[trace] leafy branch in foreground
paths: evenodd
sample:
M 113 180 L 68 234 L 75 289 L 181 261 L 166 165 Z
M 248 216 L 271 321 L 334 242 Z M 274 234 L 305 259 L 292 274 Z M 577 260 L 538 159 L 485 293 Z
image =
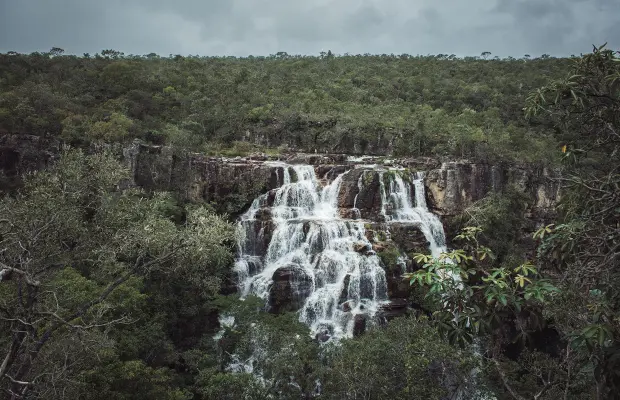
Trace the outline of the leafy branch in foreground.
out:
M 538 255 L 541 264 L 553 266 L 563 286 L 563 302 L 551 308 L 560 330 L 573 339 L 573 343 L 588 354 L 595 376 L 598 398 L 620 391 L 620 289 L 620 172 L 620 54 L 603 46 L 595 47 L 593 52 L 576 60 L 567 79 L 552 82 L 540 90 L 540 94 L 531 94 L 524 110 L 531 119 L 547 119 L 555 125 L 557 137 L 563 144 L 563 172 L 560 178 L 562 199 L 559 205 L 560 217 L 554 228 L 541 233 Z
M 479 244 L 478 237 L 482 230 L 477 227 L 467 227 L 455 238 L 463 243 L 463 248 L 442 254 L 437 258 L 420 254 L 414 256 L 414 260 L 423 265 L 422 269 L 406 275 L 412 286 L 416 284 L 428 288 L 426 297 L 438 306 L 438 310 L 434 312 L 440 331 L 444 333 L 452 343 L 463 345 L 472 342 L 475 335 L 490 334 L 500 329 L 509 321 L 515 321 L 519 328 L 515 340 L 526 341 L 530 333 L 544 326 L 542 307 L 558 290 L 549 280 L 545 278 L 531 262 L 526 262 L 514 268 L 498 267 L 493 265 L 494 256 L 490 249 Z

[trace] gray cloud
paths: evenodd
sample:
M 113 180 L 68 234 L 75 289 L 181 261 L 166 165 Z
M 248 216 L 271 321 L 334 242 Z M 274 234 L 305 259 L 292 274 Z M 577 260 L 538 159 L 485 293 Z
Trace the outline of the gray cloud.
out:
M 617 0 L 444 0 L 308 0 L 301 2 L 286 0 L 109 0 L 105 1 L 85 0 L 0 0 L 0 51 L 45 51 L 55 46 L 63 48 L 70 53 L 92 53 L 111 48 L 130 54 L 146 54 L 152 52 L 164 55 L 174 54 L 227 55 L 266 55 L 284 51 L 294 54 L 316 54 L 329 49 L 336 53 L 385 53 L 478 55 L 485 50 L 499 56 L 548 53 L 559 56 L 589 52 L 592 44 L 609 43 L 609 47 L 620 49 L 620 10 Z

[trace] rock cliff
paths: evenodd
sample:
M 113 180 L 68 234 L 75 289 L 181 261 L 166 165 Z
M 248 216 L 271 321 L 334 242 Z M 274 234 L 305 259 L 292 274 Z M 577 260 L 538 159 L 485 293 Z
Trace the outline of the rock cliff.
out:
M 312 165 L 319 180 L 323 186 L 345 171 L 337 197 L 337 205 L 340 216 L 347 219 L 364 221 L 367 238 L 372 244 L 372 248 L 360 248 L 360 252 L 366 254 L 378 254 L 386 271 L 387 291 L 392 303 L 384 306 L 381 315 L 387 319 L 406 312 L 410 303 L 408 285 L 401 280 L 402 273 L 415 267 L 408 255 L 417 252 L 427 252 L 430 245 L 415 223 L 386 223 L 385 216 L 391 212 L 385 198 L 386 188 L 392 181 L 389 174 L 397 174 L 408 181 L 416 172 L 425 172 L 424 183 L 428 208 L 441 218 L 449 238 L 454 232 L 453 220 L 471 205 L 489 194 L 512 186 L 524 193 L 530 200 L 524 214 L 530 221 L 530 232 L 553 215 L 555 205 L 559 198 L 559 184 L 553 179 L 559 172 L 548 168 L 530 165 L 495 165 L 474 163 L 463 160 L 444 162 L 427 158 L 394 160 L 383 157 L 369 157 L 349 158 L 344 155 L 293 154 L 274 157 L 259 155 L 241 158 L 208 157 L 200 154 L 178 151 L 168 147 L 146 145 L 136 142 L 117 151 L 131 172 L 131 181 L 127 184 L 140 186 L 147 190 L 173 191 L 185 202 L 211 204 L 219 212 L 228 214 L 231 220 L 236 220 L 260 194 L 267 193 L 265 206 L 257 214 L 256 234 L 261 240 L 255 241 L 257 254 L 265 252 L 274 229 L 269 207 L 273 203 L 276 189 L 284 183 L 283 163 Z M 0 138 L 0 169 L 5 177 L 4 181 L 0 180 L 0 190 L 6 191 L 17 185 L 21 174 L 44 167 L 56 157 L 60 148 L 59 143 L 36 137 L 6 135 Z M 297 270 L 292 266 L 280 269 L 274 274 L 269 299 L 274 312 L 299 309 L 312 285 L 311 279 L 299 279 Z M 366 321 L 356 321 L 356 332 L 362 330 Z

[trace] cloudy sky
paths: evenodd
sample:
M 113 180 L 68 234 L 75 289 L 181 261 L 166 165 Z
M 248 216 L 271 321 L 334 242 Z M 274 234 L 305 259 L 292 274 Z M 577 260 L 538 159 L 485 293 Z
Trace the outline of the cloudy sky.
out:
M 317 54 L 331 49 L 334 53 L 385 53 L 478 55 L 485 50 L 500 56 L 540 55 L 546 53 L 558 56 L 590 52 L 593 44 L 609 43 L 609 47 L 620 50 L 620 0 L 192 0 L 0 0 L 0 52 L 15 51 L 26 53 L 60 47 L 73 54 L 94 53 L 106 49 L 118 50 L 128 54 L 145 54 L 153 52 L 163 55 L 173 54 L 226 55 L 269 55 L 283 50 L 291 54 Z

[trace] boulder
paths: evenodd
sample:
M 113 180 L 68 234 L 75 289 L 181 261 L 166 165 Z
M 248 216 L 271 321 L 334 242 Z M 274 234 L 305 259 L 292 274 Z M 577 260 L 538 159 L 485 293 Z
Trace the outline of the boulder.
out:
M 290 311 L 297 311 L 303 306 L 306 299 L 311 293 L 313 289 L 313 281 L 311 276 L 307 274 L 303 268 L 294 264 L 276 269 L 272 278 L 273 282 L 269 292 L 269 304 L 270 312 L 279 313 Z
M 411 252 L 428 254 L 430 244 L 426 239 L 424 235 L 416 224 L 406 223 L 392 223 L 390 226 L 390 238 L 398 247 L 402 251 L 406 253 L 411 253 Z
M 357 314 L 354 316 L 353 329 L 353 334 L 354 336 L 358 336 L 364 333 L 366 329 L 367 321 L 367 316 L 364 314 Z
M 362 242 L 357 242 L 359 243 L 354 243 L 353 246 L 354 251 L 359 253 L 364 254 L 368 252 L 370 250 L 372 250 L 372 248 L 370 244 Z
M 394 318 L 408 314 L 409 311 L 408 302 L 406 299 L 398 298 L 396 299 L 392 299 L 389 303 L 382 305 L 378 311 L 377 316 L 381 322 L 386 322 Z
M 351 209 L 355 206 L 359 211 L 360 218 L 375 221 L 381 220 L 381 197 L 379 175 L 377 171 L 371 169 L 359 168 L 351 171 L 343 176 L 338 197 L 338 207 L 342 209 Z

